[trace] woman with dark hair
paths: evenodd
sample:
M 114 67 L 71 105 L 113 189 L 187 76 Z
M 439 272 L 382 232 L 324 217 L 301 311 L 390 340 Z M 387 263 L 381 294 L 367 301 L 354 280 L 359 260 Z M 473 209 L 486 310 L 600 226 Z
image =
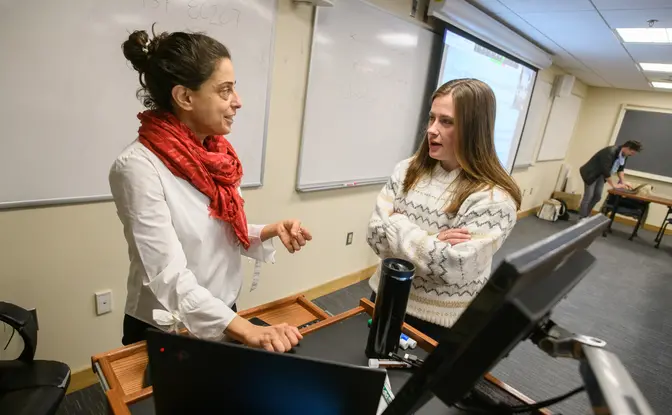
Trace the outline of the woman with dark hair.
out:
M 242 255 L 261 261 L 273 261 L 274 251 L 271 241 L 277 235 L 290 253 L 298 251 L 313 237 L 297 220 L 287 220 L 265 226 L 248 224 L 239 188 L 243 170 L 235 151 L 224 135 L 230 133 L 236 113 L 243 105 L 235 87 L 235 75 L 230 53 L 220 42 L 203 34 L 176 32 L 150 36 L 144 31 L 134 31 L 122 45 L 124 55 L 138 72 L 141 87 L 137 93 L 148 110 L 139 114 L 140 126 L 137 140 L 125 149 L 111 167 L 109 179 L 113 196 L 129 248 L 130 266 L 122 343 L 128 344 L 143 340 L 147 327 L 181 323 L 195 336 L 216 341 L 226 334 L 250 346 L 283 353 L 296 345 L 302 337 L 297 329 L 286 324 L 264 327 L 254 325 L 236 315 L 235 303 L 242 285 Z
M 414 156 L 398 164 L 392 176 L 380 194 L 368 228 L 368 243 L 380 258 L 398 257 L 415 263 L 416 271 L 407 308 L 407 322 L 439 341 L 443 331 L 452 326 L 490 277 L 492 257 L 500 247 L 516 223 L 516 214 L 521 202 L 520 190 L 497 158 L 494 142 L 496 102 L 494 93 L 488 85 L 476 79 L 457 79 L 442 85 L 433 95 L 425 138 Z M 369 282 L 375 297 L 380 275 L 380 267 Z

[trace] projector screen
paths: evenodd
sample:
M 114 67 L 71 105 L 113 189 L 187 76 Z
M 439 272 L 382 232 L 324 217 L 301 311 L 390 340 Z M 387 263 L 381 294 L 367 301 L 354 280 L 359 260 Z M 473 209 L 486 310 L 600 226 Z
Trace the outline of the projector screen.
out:
M 494 91 L 497 103 L 494 141 L 497 154 L 503 166 L 511 172 L 522 133 L 532 92 L 536 79 L 537 71 L 531 67 L 509 58 L 480 42 L 473 41 L 447 29 L 444 38 L 444 47 L 439 80 L 439 85 L 454 79 L 465 78 L 475 78 L 487 83 Z

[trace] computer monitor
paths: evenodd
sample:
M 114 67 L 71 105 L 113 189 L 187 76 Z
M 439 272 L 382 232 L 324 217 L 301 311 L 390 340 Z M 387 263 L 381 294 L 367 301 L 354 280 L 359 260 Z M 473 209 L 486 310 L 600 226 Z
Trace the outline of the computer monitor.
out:
M 326 361 L 253 349 L 244 346 L 200 340 L 196 338 L 167 333 L 153 329 L 147 331 L 147 345 L 152 380 L 155 411 L 156 415 L 183 414 L 331 414 L 335 415 L 361 413 L 375 414 L 379 404 L 385 378 L 384 370 Z
M 597 215 L 506 257 L 492 275 L 488 282 L 453 326 L 440 340 L 436 348 L 398 393 L 385 411 L 385 415 L 413 414 L 434 395 L 451 407 L 464 398 L 479 380 L 488 372 L 521 341 L 527 339 L 540 323 L 548 317 L 553 307 L 575 287 L 593 265 L 596 260 L 586 249 L 606 227 L 609 221 L 604 215 Z

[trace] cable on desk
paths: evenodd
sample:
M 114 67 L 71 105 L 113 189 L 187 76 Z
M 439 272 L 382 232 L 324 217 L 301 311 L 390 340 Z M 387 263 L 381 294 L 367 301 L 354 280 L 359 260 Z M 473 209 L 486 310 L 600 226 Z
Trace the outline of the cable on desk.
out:
M 13 327 L 12 329 L 12 333 L 8 341 L 3 350 L 7 350 L 8 347 L 11 342 L 16 331 Z
M 302 329 L 310 326 L 321 321 L 320 319 L 316 319 L 314 320 L 313 320 L 297 327 L 297 329 L 301 330 Z
M 481 407 L 473 406 L 464 406 L 461 404 L 456 404 L 455 407 L 468 413 L 479 414 L 508 414 L 531 413 L 556 404 L 565 400 L 585 390 L 585 386 L 581 386 L 574 389 L 567 393 L 544 401 L 537 402 L 532 404 L 512 406 L 501 404 L 490 405 L 486 404 Z

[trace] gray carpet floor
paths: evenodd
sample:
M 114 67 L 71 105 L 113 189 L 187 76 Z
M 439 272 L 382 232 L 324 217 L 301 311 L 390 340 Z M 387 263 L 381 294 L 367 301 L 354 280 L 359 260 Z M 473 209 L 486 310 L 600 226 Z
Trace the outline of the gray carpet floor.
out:
M 606 238 L 598 237 L 589 250 L 599 261 L 584 279 L 554 311 L 553 319 L 569 330 L 601 338 L 607 342 L 608 349 L 618 355 L 658 415 L 670 413 L 668 399 L 672 398 L 672 317 L 670 301 L 672 297 L 672 236 L 667 236 L 659 250 L 653 247 L 654 233 L 642 230 L 634 241 L 627 241 L 631 228 L 615 223 L 614 232 Z M 549 358 L 529 342 L 523 342 L 493 370 L 494 375 L 535 399 L 540 400 L 564 393 L 581 384 L 577 363 L 569 360 Z M 574 221 L 550 223 L 531 217 L 520 221 L 493 261 L 493 268 L 507 254 L 526 246 L 571 225 Z M 98 385 L 67 395 L 57 415 L 104 414 L 105 399 Z M 315 300 L 316 304 L 334 315 L 356 306 L 362 297 L 368 298 L 371 293 L 366 280 Z M 552 408 L 555 412 L 567 415 L 590 414 L 588 399 L 585 394 L 581 394 Z
M 669 414 L 671 404 L 666 400 L 672 398 L 672 387 L 669 382 L 672 378 L 672 306 L 669 301 L 672 296 L 672 236 L 658 250 L 653 247 L 654 233 L 644 231 L 633 241 L 626 240 L 632 230 L 626 226 L 614 225 L 614 233 L 605 238 L 599 237 L 588 250 L 598 259 L 596 265 L 582 281 L 554 311 L 553 318 L 557 323 L 574 332 L 594 336 L 607 341 L 607 349 L 617 354 L 657 414 Z M 494 375 L 536 399 L 542 399 L 568 391 L 581 384 L 577 363 L 569 360 L 550 358 L 529 342 L 523 342 L 494 371 Z M 569 224 L 565 223 L 551 223 L 531 218 L 516 227 L 514 241 L 516 246 L 524 246 Z M 579 414 L 590 413 L 588 399 L 584 393 L 554 408 L 565 414 Z M 505 244 L 498 256 L 499 258 L 517 248 L 512 244 Z

